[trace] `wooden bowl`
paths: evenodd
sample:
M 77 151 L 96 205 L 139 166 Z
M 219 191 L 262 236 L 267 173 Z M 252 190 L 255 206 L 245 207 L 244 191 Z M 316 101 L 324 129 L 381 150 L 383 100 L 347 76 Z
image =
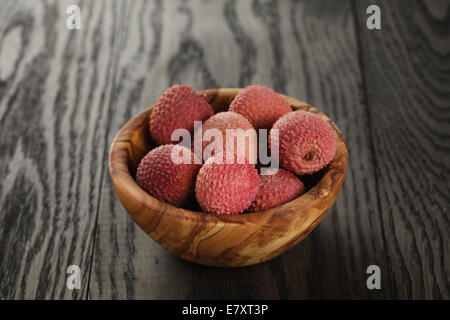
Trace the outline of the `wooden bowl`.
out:
M 313 107 L 292 97 L 282 96 L 295 110 L 303 109 L 317 114 L 331 124 L 336 136 L 337 146 L 336 153 L 330 164 L 320 173 L 320 177 L 308 191 L 296 199 L 279 207 L 260 212 L 236 215 L 215 215 L 179 208 L 159 200 L 147 193 L 137 185 L 134 179 L 137 167 L 142 157 L 156 145 L 149 134 L 148 119 L 151 113 L 151 107 L 133 118 L 120 130 L 111 147 L 109 155 L 109 171 L 114 188 L 122 204 L 135 223 L 155 241 L 167 250 L 184 259 L 209 266 L 231 267 L 251 265 L 271 259 L 292 248 L 308 235 L 318 224 L 333 204 L 343 183 L 348 160 L 348 151 L 343 137 L 339 129 L 330 119 Z M 227 110 L 230 102 L 241 89 L 232 89 L 225 88 L 205 90 L 197 92 L 210 103 L 216 113 Z

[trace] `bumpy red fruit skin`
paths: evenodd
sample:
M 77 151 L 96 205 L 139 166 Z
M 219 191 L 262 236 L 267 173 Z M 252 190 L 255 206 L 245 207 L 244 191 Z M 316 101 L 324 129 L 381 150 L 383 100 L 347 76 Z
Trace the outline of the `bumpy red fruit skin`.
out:
M 270 88 L 260 85 L 251 85 L 246 87 L 235 97 L 230 105 L 229 110 L 240 114 L 247 118 L 256 129 L 270 129 L 275 121 L 285 114 L 292 111 L 292 109 L 288 103 L 277 93 Z
M 263 211 L 280 206 L 296 198 L 305 192 L 306 190 L 302 182 L 293 173 L 279 168 L 276 174 L 268 175 L 260 175 L 260 187 L 256 199 L 248 210 L 251 212 Z
M 238 113 L 227 111 L 229 112 L 220 112 L 211 117 L 202 124 L 202 130 L 196 132 L 194 137 L 195 143 L 199 144 L 203 134 L 210 129 L 217 129 L 222 133 L 223 143 L 222 152 L 232 152 L 226 148 L 227 129 L 241 129 L 244 131 L 253 130 L 254 136 L 255 139 L 245 138 L 244 143 L 246 145 L 238 145 L 238 140 L 235 139 L 234 144 L 234 154 L 238 151 L 240 146 L 245 153 L 239 155 L 244 156 L 252 163 L 256 163 L 257 147 L 257 135 L 255 129 L 247 119 Z M 205 141 L 203 138 L 202 151 L 213 141 Z M 254 159 L 250 156 L 254 154 Z M 204 159 L 206 162 L 207 158 Z M 212 156 L 214 156 L 213 152 Z
M 187 148 L 177 145 L 163 145 L 151 150 L 141 161 L 138 167 L 136 177 L 136 182 L 146 191 L 160 200 L 167 202 L 176 206 L 181 206 L 187 203 L 193 196 L 196 177 L 201 165 L 194 164 L 192 152 Z M 191 159 L 191 164 L 183 164 L 185 163 L 175 164 L 172 160 L 172 152 L 184 155 L 187 159 Z M 185 153 L 182 153 L 183 149 Z
M 174 85 L 166 90 L 157 101 L 151 113 L 149 124 L 151 136 L 158 144 L 176 144 L 171 139 L 172 132 L 176 129 L 183 128 L 189 130 L 192 135 L 194 128 L 194 121 L 202 121 L 210 117 L 213 113 L 211 106 L 190 87 L 185 85 Z
M 244 212 L 251 204 L 255 200 L 259 187 L 259 176 L 257 170 L 244 158 L 236 156 L 234 164 L 219 163 L 219 159 L 226 159 L 226 156 L 219 155 L 214 157 L 209 158 L 199 171 L 197 178 L 195 189 L 196 198 L 202 209 L 206 212 L 217 214 L 238 214 Z
M 299 175 L 313 173 L 323 168 L 333 159 L 336 149 L 336 140 L 331 126 L 317 115 L 303 110 L 299 110 L 287 114 L 275 122 L 270 133 L 270 141 L 274 140 L 275 129 L 279 129 L 279 159 L 282 167 Z

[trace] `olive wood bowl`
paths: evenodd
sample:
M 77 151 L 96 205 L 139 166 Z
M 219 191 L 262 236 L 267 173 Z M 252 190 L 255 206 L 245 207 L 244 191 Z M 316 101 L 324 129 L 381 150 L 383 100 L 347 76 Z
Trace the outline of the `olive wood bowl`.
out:
M 315 228 L 333 204 L 343 183 L 348 160 L 348 153 L 345 141 L 338 127 L 325 115 L 306 103 L 291 97 L 282 95 L 294 110 L 306 110 L 317 114 L 331 125 L 336 137 L 336 155 L 326 168 L 322 170 L 308 191 L 299 197 L 281 206 L 265 211 L 235 215 L 215 215 L 177 207 L 159 200 L 149 194 L 137 185 L 134 179 L 137 167 L 142 157 L 150 150 L 156 146 L 149 133 L 148 120 L 151 115 L 151 107 L 136 116 L 126 123 L 113 141 L 109 155 L 109 170 L 114 189 L 123 206 L 137 225 L 155 241 L 164 248 L 182 258 L 197 263 L 211 266 L 230 267 L 251 265 L 271 259 L 285 252 L 300 242 Z M 198 91 L 211 105 L 215 113 L 227 110 L 230 102 L 241 89 L 228 88 Z

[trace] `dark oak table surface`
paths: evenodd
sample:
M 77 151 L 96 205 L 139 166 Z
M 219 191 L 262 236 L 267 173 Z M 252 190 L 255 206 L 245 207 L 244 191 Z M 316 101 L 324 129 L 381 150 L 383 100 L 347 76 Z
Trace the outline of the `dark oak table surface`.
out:
M 450 298 L 449 276 L 450 82 L 450 1 L 317 0 L 313 1 L 213 0 L 183 1 L 80 1 L 0 0 L 0 299 L 98 299 L 121 298 L 183 299 L 216 298 L 301 299 L 342 298 L 365 299 Z M 230 269 L 204 267 L 181 260 L 158 246 L 137 227 L 123 209 L 112 189 L 107 169 L 107 150 L 119 129 L 127 120 L 154 102 L 165 88 L 175 83 L 186 83 L 197 89 L 220 87 L 241 87 L 253 83 L 265 84 L 278 91 L 307 101 L 333 118 L 343 132 L 349 146 L 349 165 L 345 183 L 336 203 L 320 225 L 298 246 L 271 261 L 250 267 Z M 81 30 L 70 30 L 66 27 L 67 7 L 74 3 L 81 7 Z M 81 290 L 69 290 L 66 286 L 66 267 L 77 264 L 81 270 Z M 381 7 L 381 31 L 366 28 L 367 7 L 375 3 Z M 369 290 L 366 285 L 368 265 L 379 265 L 381 272 L 381 290 Z

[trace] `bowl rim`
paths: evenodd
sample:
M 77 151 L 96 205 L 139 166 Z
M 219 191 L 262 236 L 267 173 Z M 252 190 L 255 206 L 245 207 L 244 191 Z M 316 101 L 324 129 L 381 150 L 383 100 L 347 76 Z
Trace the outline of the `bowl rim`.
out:
M 336 152 L 332 161 L 328 164 L 322 177 L 314 186 L 305 193 L 293 200 L 282 205 L 268 210 L 234 215 L 220 215 L 191 210 L 178 207 L 160 200 L 148 193 L 137 184 L 128 169 L 128 163 L 130 159 L 131 142 L 133 136 L 142 125 L 148 125 L 148 118 L 153 107 L 152 105 L 133 117 L 119 130 L 111 145 L 108 157 L 108 168 L 115 191 L 126 195 L 129 200 L 159 214 L 171 215 L 171 218 L 187 220 L 204 224 L 244 224 L 260 223 L 268 218 L 272 221 L 288 215 L 297 213 L 301 214 L 302 210 L 322 203 L 332 196 L 336 187 L 338 192 L 344 180 L 348 162 L 348 152 L 344 137 L 335 123 L 324 114 L 314 107 L 300 100 L 286 95 L 280 94 L 291 106 L 294 112 L 299 109 L 315 113 L 330 124 L 336 136 Z M 220 95 L 235 95 L 243 88 L 219 88 L 215 89 L 198 90 L 197 94 L 204 97 L 211 97 L 210 104 Z M 327 210 L 318 214 L 316 220 L 320 220 Z M 150 150 L 141 150 L 145 154 Z M 331 207 L 333 201 L 327 206 Z M 125 210 L 130 214 L 129 210 Z

